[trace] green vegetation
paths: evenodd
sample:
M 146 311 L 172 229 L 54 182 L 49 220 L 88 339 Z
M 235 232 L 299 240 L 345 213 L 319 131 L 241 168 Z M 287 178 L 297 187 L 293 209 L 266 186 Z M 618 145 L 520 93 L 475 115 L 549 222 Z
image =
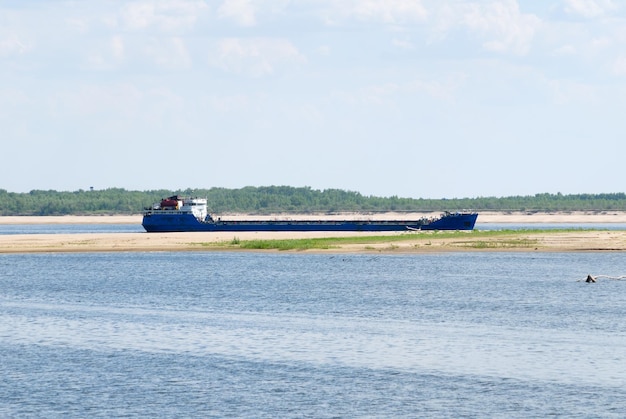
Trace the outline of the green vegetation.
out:
M 527 248 L 534 247 L 538 244 L 537 240 L 533 240 L 525 238 L 520 238 L 518 239 L 501 240 L 487 241 L 472 241 L 459 244 L 463 247 L 466 247 L 479 249 L 502 248 Z
M 397 242 L 422 240 L 424 245 L 431 245 L 432 239 L 461 239 L 454 242 L 455 246 L 481 249 L 492 248 L 529 248 L 537 245 L 537 240 L 531 238 L 533 234 L 547 234 L 580 231 L 580 229 L 566 229 L 544 230 L 535 230 L 498 230 L 480 231 L 476 230 L 469 232 L 460 231 L 414 232 L 395 235 L 339 237 L 323 238 L 268 240 L 241 240 L 236 237 L 229 242 L 216 243 L 212 242 L 196 243 L 201 246 L 228 249 L 269 250 L 304 250 L 341 248 L 342 246 L 358 244 L 366 245 L 366 249 L 375 250 L 374 244 L 389 244 L 389 249 L 394 249 L 398 247 Z M 483 238 L 487 240 L 476 240 Z
M 389 211 L 408 212 L 429 212 L 466 210 L 485 211 L 523 211 L 528 212 L 551 211 L 626 211 L 626 193 L 616 193 L 564 195 L 543 193 L 530 196 L 458 198 L 448 199 L 433 199 L 365 196 L 357 192 L 334 189 L 316 190 L 307 187 L 269 186 L 265 187 L 246 187 L 239 189 L 214 188 L 206 189 L 131 191 L 120 188 L 111 188 L 102 190 L 54 191 L 34 190 L 27 193 L 15 193 L 0 189 L 0 215 L 78 215 L 135 214 L 166 197 L 173 195 L 207 197 L 209 204 L 209 211 L 218 214 L 234 212 L 256 214 L 281 213 L 331 213 L 351 211 L 376 213 Z
M 200 243 L 200 245 L 208 247 L 231 248 L 236 248 L 252 250 L 295 250 L 326 249 L 337 248 L 342 245 L 359 244 L 364 244 L 387 243 L 405 240 L 409 240 L 417 238 L 418 234 L 407 233 L 409 234 L 390 236 L 366 236 L 344 237 L 320 238 L 294 239 L 251 240 L 243 241 L 236 237 L 230 242 L 215 243 L 211 242 L 207 243 Z

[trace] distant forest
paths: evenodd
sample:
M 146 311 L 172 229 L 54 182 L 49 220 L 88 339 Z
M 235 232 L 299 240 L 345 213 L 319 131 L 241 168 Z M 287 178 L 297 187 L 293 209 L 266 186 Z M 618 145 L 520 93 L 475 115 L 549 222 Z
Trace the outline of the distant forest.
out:
M 483 211 L 523 211 L 527 212 L 580 211 L 626 211 L 626 193 L 581 194 L 569 195 L 544 193 L 528 196 L 433 199 L 365 196 L 357 192 L 336 189 L 316 190 L 309 187 L 269 186 L 234 189 L 217 188 L 203 189 L 132 191 L 121 188 L 112 188 L 101 190 L 80 190 L 71 192 L 48 190 L 33 190 L 27 193 L 15 193 L 0 189 L 0 216 L 29 215 L 94 215 L 135 214 L 169 196 L 176 195 L 208 198 L 209 212 L 218 214 L 239 213 L 261 214 L 276 213 L 331 213 L 352 211 L 361 212 L 383 212 L 387 211 L 410 212 L 456 211 L 464 210 Z

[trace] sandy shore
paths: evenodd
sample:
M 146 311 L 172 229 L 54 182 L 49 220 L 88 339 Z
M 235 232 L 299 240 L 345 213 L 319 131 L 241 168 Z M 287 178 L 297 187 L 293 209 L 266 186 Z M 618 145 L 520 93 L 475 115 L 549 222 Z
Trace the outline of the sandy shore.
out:
M 138 233 L 32 234 L 0 235 L 0 253 L 63 252 L 142 251 L 200 251 L 239 250 L 230 244 L 235 238 L 240 241 L 324 237 L 375 236 L 375 233 L 327 232 L 291 232 L 207 233 L 203 232 L 187 233 Z M 626 231 L 570 231 L 542 233 L 514 233 L 510 235 L 487 237 L 469 233 L 452 238 L 441 237 L 433 232 L 395 233 L 400 236 L 397 241 L 382 243 L 343 244 L 328 250 L 314 250 L 314 252 L 360 252 L 415 253 L 457 251 L 606 251 L 626 252 Z M 480 223 L 626 223 L 626 213 L 507 213 L 480 213 Z M 94 216 L 80 217 L 74 216 L 52 217 L 0 217 L 0 224 L 95 224 L 100 223 L 123 224 L 141 224 L 141 215 L 131 216 Z M 384 214 L 386 218 L 398 217 L 393 214 Z M 391 233 L 378 233 L 387 236 Z M 404 218 L 410 218 L 404 213 Z
M 392 233 L 308 232 L 277 233 L 273 232 L 220 233 L 105 233 L 0 235 L 0 253 L 84 252 L 145 251 L 201 251 L 240 250 L 232 245 L 232 241 L 295 239 L 305 238 L 392 235 Z M 582 230 L 578 231 L 546 232 L 516 232 L 505 235 L 484 236 L 468 232 L 449 237 L 437 232 L 407 232 L 396 233 L 398 240 L 376 243 L 375 239 L 370 242 L 354 244 L 340 244 L 324 250 L 307 250 L 307 252 L 323 252 L 404 253 L 423 253 L 457 251 L 531 251 L 535 252 L 550 251 L 601 251 L 622 252 L 626 251 L 626 231 L 598 231 Z
M 202 251 L 239 250 L 230 244 L 236 237 L 239 241 L 323 237 L 376 236 L 371 233 L 289 233 L 253 232 L 249 233 L 103 233 L 0 235 L 0 253 L 84 252 L 141 251 Z M 307 250 L 307 252 L 315 252 L 420 253 L 459 251 L 603 251 L 626 252 L 626 231 L 589 231 L 582 230 L 545 233 L 518 233 L 489 237 L 477 236 L 469 232 L 452 238 L 440 237 L 439 233 L 425 232 L 395 233 L 400 236 L 397 241 L 381 243 L 342 244 L 327 250 Z M 378 235 L 390 235 L 389 232 Z

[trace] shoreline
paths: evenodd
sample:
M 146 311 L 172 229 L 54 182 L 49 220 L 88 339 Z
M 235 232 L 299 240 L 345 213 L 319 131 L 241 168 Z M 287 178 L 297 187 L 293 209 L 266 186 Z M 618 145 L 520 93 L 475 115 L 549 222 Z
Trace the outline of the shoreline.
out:
M 437 232 L 362 233 L 358 232 L 260 232 L 220 233 L 193 232 L 185 233 L 101 233 L 0 235 L 0 254 L 33 253 L 107 252 L 223 251 L 268 252 L 295 252 L 318 253 L 408 254 L 457 252 L 626 252 L 626 230 L 565 230 L 559 231 L 508 232 L 504 234 L 475 234 L 471 232 L 452 234 Z M 340 238 L 345 237 L 360 237 L 359 242 L 331 242 L 327 248 L 279 250 L 242 249 L 239 244 L 248 241 L 281 240 L 296 240 L 320 238 Z M 392 237 L 382 242 L 376 240 L 377 236 Z M 362 241 L 362 237 L 371 237 L 374 239 Z
M 480 211 L 477 223 L 482 224 L 495 223 L 499 224 L 546 223 L 556 224 L 563 223 L 604 223 L 608 224 L 615 223 L 626 223 L 626 211 L 616 211 L 536 212 L 512 211 Z M 0 225 L 61 224 L 141 224 L 142 218 L 141 214 L 133 215 L 95 215 L 79 216 L 75 215 L 55 216 L 0 216 Z M 275 214 L 255 216 L 244 214 L 225 214 L 220 216 L 225 219 L 242 220 L 251 218 L 264 220 L 281 219 L 376 219 L 380 220 L 399 219 L 418 219 L 424 217 L 432 217 L 439 216 L 440 212 L 424 213 L 400 213 L 396 212 L 376 213 L 352 213 L 322 214 Z
M 313 238 L 399 236 L 397 240 L 391 239 L 382 243 L 341 244 L 328 249 L 290 250 L 286 252 L 329 253 L 402 253 L 467 252 L 513 251 L 518 252 L 574 252 L 579 251 L 626 252 L 626 230 L 592 230 L 564 231 L 554 232 L 514 232 L 503 235 L 487 236 L 465 232 L 452 238 L 433 232 L 364 233 L 360 232 L 220 232 L 148 233 L 142 232 L 120 233 L 22 234 L 0 235 L 0 254 L 21 253 L 78 252 L 109 252 L 194 251 L 238 251 L 277 252 L 281 250 L 245 250 L 231 244 L 235 241 L 240 242 L 254 240 L 292 240 Z M 489 212 L 479 213 L 479 224 L 517 224 L 529 223 L 570 224 L 595 224 L 626 223 L 626 212 L 605 211 L 601 212 L 559 212 L 553 213 Z M 0 217 L 0 225 L 44 224 L 141 224 L 141 215 L 112 216 L 60 216 L 42 217 L 22 216 Z M 384 213 L 370 218 L 383 219 L 399 218 L 398 213 Z M 364 214 L 353 213 L 348 215 L 324 215 L 323 217 L 363 218 Z M 242 219 L 249 216 L 239 214 L 227 216 L 234 219 Z M 408 219 L 410 214 L 402 213 L 400 217 Z M 281 216 L 264 216 L 268 219 L 276 218 Z M 301 215 L 310 218 L 323 216 Z M 289 216 L 293 219 L 300 218 L 296 215 Z M 416 218 L 426 215 L 421 212 Z

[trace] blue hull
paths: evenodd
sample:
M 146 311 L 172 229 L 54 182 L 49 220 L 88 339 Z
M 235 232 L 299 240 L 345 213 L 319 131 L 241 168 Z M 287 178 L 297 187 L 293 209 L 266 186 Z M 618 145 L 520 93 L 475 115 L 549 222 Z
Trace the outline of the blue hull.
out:
M 418 220 L 404 221 L 400 220 L 388 221 L 212 221 L 199 221 L 193 214 L 176 211 L 158 211 L 149 211 L 144 214 L 142 225 L 147 232 L 235 232 L 266 231 L 277 232 L 284 231 L 297 232 L 312 231 L 355 231 L 370 232 L 420 230 L 473 230 L 477 217 L 477 213 L 466 213 L 446 214 L 435 220 Z

